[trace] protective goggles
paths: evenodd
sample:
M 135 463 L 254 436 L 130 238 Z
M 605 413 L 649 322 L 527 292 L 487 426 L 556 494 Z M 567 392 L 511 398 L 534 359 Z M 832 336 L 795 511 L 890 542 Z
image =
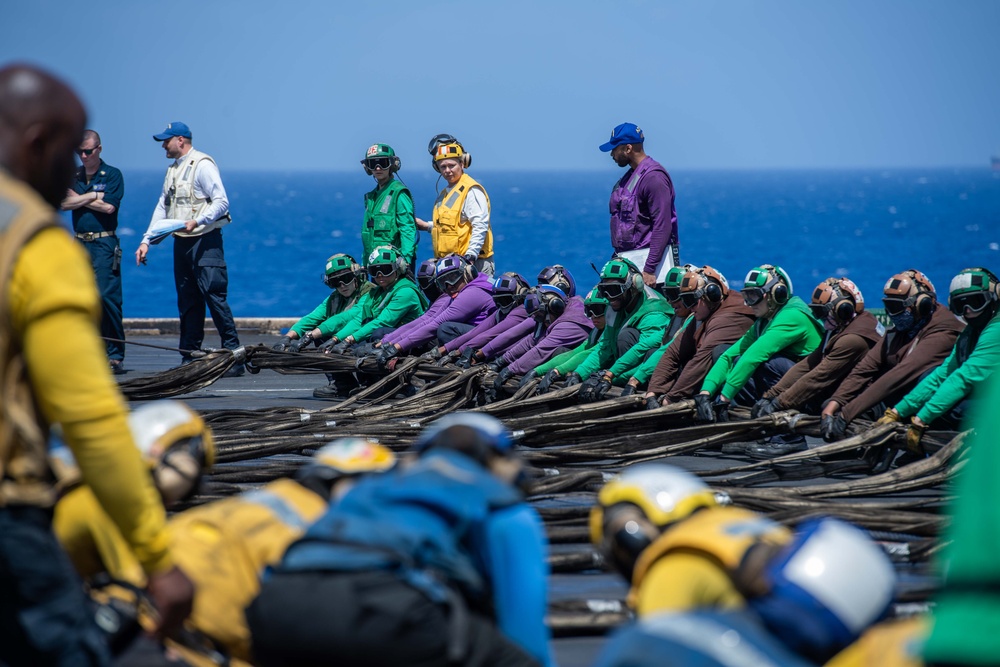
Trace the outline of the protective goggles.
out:
M 810 303 L 809 306 L 814 318 L 822 322 L 827 318 L 832 307 L 833 303 L 831 302 L 826 304 L 818 304 Z
M 354 273 L 343 273 L 331 276 L 324 276 L 324 282 L 328 287 L 335 288 L 352 283 L 355 279 Z
M 623 282 L 619 283 L 615 282 L 616 283 L 607 282 L 609 283 L 599 283 L 597 288 L 600 295 L 609 301 L 619 299 L 623 297 L 627 289 L 627 285 Z
M 508 293 L 509 294 L 494 294 L 493 299 L 498 308 L 505 310 L 514 306 L 516 302 L 516 296 Z
M 588 318 L 594 318 L 606 316 L 606 304 L 585 304 L 585 312 Z
M 766 292 L 759 288 L 749 288 L 741 291 L 745 305 L 749 306 L 753 306 L 761 302 L 766 296 Z
M 978 313 L 987 307 L 992 300 L 989 293 L 980 291 L 955 296 L 950 298 L 949 303 L 950 310 L 955 314 L 961 316 L 967 311 L 974 313 Z
M 680 286 L 674 286 L 668 287 L 663 285 L 660 289 L 660 291 L 669 302 L 677 302 L 680 298 Z
M 538 282 L 543 283 L 550 284 L 553 279 L 562 273 L 561 269 L 559 269 L 552 267 L 546 267 L 538 276 Z
M 526 296 L 524 304 L 526 312 L 533 317 L 540 309 L 544 313 L 544 303 L 537 293 L 531 292 Z
M 698 289 L 692 292 L 684 292 L 680 293 L 679 298 L 674 300 L 675 301 L 679 300 L 683 307 L 689 309 L 693 309 L 701 299 L 703 296 L 703 290 Z
M 911 298 L 902 299 L 896 298 L 883 298 L 883 303 L 886 313 L 890 316 L 897 316 L 903 313 L 908 306 L 912 305 L 913 301 Z
M 438 274 L 436 280 L 439 285 L 443 287 L 451 287 L 457 284 L 465 277 L 463 271 L 457 270 L 458 271 L 453 271 L 443 274 Z
M 388 170 L 391 165 L 391 158 L 387 157 L 372 157 L 364 159 L 364 164 L 368 169 L 373 171 L 376 169 Z
M 390 276 L 395 273 L 396 268 L 395 265 L 389 264 L 380 264 L 378 265 L 370 265 L 368 268 L 369 274 L 374 277 L 381 276 Z

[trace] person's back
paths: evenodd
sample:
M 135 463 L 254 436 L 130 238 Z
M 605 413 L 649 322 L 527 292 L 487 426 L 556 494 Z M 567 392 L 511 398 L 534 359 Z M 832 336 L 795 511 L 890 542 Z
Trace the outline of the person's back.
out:
M 422 664 L 446 658 L 464 664 L 494 664 L 501 659 L 514 664 L 548 663 L 547 632 L 544 625 L 546 578 L 544 539 L 539 519 L 514 483 L 521 467 L 510 456 L 510 439 L 498 421 L 484 415 L 456 413 L 432 425 L 417 444 L 419 459 L 383 477 L 362 481 L 291 545 L 247 613 L 255 638 L 255 655 L 261 665 L 324 664 L 333 653 L 354 665 Z M 322 623 L 302 622 L 301 614 L 330 607 Z M 356 609 L 368 609 L 372 614 L 359 618 Z M 453 623 L 465 622 L 467 629 L 459 632 Z M 269 636 L 256 638 L 258 626 Z

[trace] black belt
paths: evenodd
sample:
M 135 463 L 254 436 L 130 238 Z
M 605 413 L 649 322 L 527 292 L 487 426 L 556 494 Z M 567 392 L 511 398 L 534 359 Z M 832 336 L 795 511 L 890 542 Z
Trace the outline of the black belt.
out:
M 92 232 L 76 233 L 75 236 L 84 242 L 91 242 L 98 239 L 108 237 L 112 237 L 116 236 L 115 231 L 104 231 L 102 232 Z

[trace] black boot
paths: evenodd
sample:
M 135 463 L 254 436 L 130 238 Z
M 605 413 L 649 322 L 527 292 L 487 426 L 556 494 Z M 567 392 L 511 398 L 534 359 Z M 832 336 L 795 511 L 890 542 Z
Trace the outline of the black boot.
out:
M 746 449 L 746 454 L 754 459 L 761 460 L 774 458 L 788 454 L 806 451 L 808 448 L 804 436 L 774 436 L 767 442 L 763 444 L 755 444 Z
M 340 396 L 339 390 L 335 382 L 331 380 L 328 385 L 319 387 L 313 390 L 313 397 L 321 399 L 332 399 L 339 398 Z

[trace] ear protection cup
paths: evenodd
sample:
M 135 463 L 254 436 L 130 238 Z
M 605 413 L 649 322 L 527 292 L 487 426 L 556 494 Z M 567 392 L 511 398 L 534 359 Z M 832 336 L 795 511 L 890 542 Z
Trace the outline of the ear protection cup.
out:
M 550 314 L 551 314 L 556 318 L 560 317 L 565 311 L 566 306 L 565 302 L 556 296 L 552 296 L 548 301 L 547 308 Z
M 712 303 L 717 303 L 721 301 L 723 297 L 722 290 L 720 286 L 709 280 L 704 288 L 705 294 L 705 298 Z
M 841 298 L 834 308 L 834 315 L 837 321 L 842 323 L 847 322 L 855 315 L 855 305 L 849 298 Z
M 930 316 L 933 312 L 935 304 L 935 300 L 934 296 L 926 293 L 919 293 L 915 300 L 913 308 L 915 314 L 918 319 L 924 319 Z

